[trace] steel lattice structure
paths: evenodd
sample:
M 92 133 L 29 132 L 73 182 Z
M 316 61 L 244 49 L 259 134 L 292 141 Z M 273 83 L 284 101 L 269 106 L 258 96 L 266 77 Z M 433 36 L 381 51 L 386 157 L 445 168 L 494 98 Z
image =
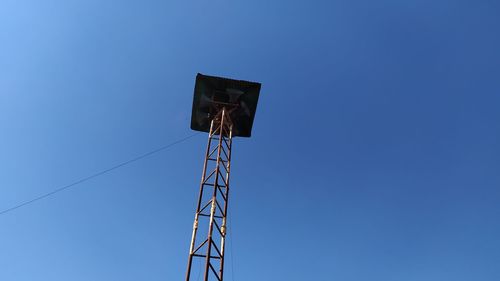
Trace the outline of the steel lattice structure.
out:
M 186 281 L 199 280 L 202 273 L 204 281 L 223 281 L 227 219 L 232 141 L 234 137 L 250 137 L 261 87 L 261 83 L 205 75 L 198 73 L 196 78 L 191 119 L 191 129 L 209 133 L 198 200 L 192 232 L 186 276 Z
M 223 281 L 223 276 L 228 204 L 231 151 L 233 132 L 233 125 L 227 108 L 223 107 L 215 116 L 211 121 L 206 152 L 203 169 L 198 201 L 194 221 L 186 277 L 186 281 L 191 280 L 192 276 L 193 261 L 195 258 L 200 259 L 205 263 L 199 270 L 203 271 L 203 281 L 214 280 Z M 194 280 L 199 276 L 194 276 Z

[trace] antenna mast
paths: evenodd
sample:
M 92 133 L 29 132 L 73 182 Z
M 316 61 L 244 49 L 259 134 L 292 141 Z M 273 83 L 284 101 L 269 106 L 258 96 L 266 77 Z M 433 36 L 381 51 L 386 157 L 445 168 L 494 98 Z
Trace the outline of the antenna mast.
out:
M 196 257 L 204 262 L 204 266 L 198 269 L 203 275 L 203 281 L 214 280 L 222 281 L 223 279 L 227 218 L 232 140 L 234 136 L 250 137 L 254 117 L 260 89 L 260 83 L 235 80 L 198 74 L 196 80 L 191 126 L 193 130 L 208 132 L 208 142 L 206 150 L 200 187 L 189 252 L 186 281 L 191 281 L 193 269 L 193 261 Z

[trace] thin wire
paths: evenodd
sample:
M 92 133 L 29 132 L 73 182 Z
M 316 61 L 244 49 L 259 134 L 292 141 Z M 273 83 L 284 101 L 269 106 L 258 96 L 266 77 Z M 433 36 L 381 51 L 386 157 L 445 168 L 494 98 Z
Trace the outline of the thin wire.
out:
M 30 204 L 48 197 L 65 190 L 69 188 L 87 181 L 107 173 L 122 167 L 129 164 L 137 161 L 171 147 L 187 140 L 198 134 L 197 132 L 193 134 L 179 140 L 173 142 L 164 146 L 158 148 L 126 161 L 109 168 L 88 176 L 69 184 L 42 195 L 9 208 L 2 211 L 0 211 L 0 215 L 3 215 L 7 213 Z
M 202 261 L 200 258 L 199 260 L 198 264 L 199 262 L 198 270 L 197 281 L 199 281 L 201 276 L 202 266 Z
M 233 244 L 232 239 L 233 241 L 232 223 L 231 216 L 232 212 L 231 209 L 231 205 L 229 205 L 229 216 L 228 214 L 229 222 L 229 232 L 231 240 L 230 238 L 229 240 L 230 244 L 231 260 L 231 271 L 232 279 L 233 281 L 235 280 L 234 275 L 234 267 L 233 248 Z

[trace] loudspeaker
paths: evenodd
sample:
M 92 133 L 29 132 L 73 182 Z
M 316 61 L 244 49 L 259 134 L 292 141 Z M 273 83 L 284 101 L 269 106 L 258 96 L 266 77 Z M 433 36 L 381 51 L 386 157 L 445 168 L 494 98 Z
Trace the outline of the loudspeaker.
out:
M 191 120 L 191 129 L 198 131 L 209 132 L 210 128 L 210 122 L 220 110 L 224 107 L 228 110 L 233 124 L 233 136 L 250 137 L 260 91 L 261 85 L 260 83 L 225 78 L 205 75 L 198 73 L 196 78 Z

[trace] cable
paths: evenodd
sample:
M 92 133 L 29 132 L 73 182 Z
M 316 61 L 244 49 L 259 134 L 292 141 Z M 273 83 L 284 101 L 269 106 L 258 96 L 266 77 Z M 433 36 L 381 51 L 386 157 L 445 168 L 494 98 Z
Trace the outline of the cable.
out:
M 233 237 L 232 226 L 231 213 L 232 215 L 231 206 L 230 204 L 229 206 L 229 216 L 228 214 L 229 222 L 229 229 L 230 237 L 231 239 L 229 240 L 230 244 L 231 260 L 231 271 L 232 279 L 233 281 L 235 280 L 234 275 L 234 261 L 233 248 L 233 244 L 232 240 L 234 239 Z
M 198 272 L 197 279 L 195 280 L 199 281 L 201 277 L 202 265 L 202 261 L 200 258 L 199 261 Z
M 121 163 L 114 166 L 91 175 L 80 179 L 74 182 L 64 186 L 42 195 L 21 203 L 17 205 L 4 210 L 0 211 L 0 215 L 3 215 L 7 213 L 30 204 L 48 197 L 74 186 L 92 179 L 112 171 L 124 166 L 142 159 L 156 153 L 169 148 L 175 145 L 183 142 L 189 139 L 198 134 L 199 133 L 195 133 L 186 137 L 148 152 L 136 157 Z

